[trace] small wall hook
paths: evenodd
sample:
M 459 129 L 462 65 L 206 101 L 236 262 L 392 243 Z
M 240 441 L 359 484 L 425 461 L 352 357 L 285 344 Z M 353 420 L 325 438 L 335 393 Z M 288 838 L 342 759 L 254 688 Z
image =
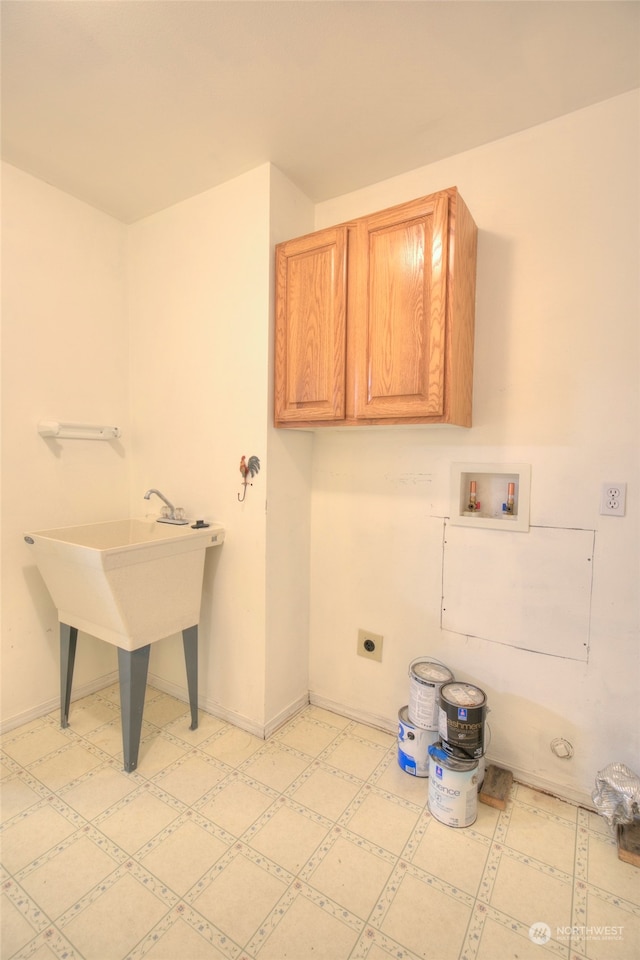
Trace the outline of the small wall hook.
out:
M 247 486 L 252 478 L 260 471 L 260 462 L 257 456 L 250 456 L 248 460 L 242 455 L 239 468 L 243 478 L 242 482 L 244 487 L 242 495 L 238 494 L 238 501 L 242 503 L 246 497 Z

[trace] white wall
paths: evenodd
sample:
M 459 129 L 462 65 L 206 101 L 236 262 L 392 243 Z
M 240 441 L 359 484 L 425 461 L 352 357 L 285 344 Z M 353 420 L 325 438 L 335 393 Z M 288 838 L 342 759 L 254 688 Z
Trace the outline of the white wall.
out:
M 26 531 L 123 516 L 127 511 L 129 430 L 128 365 L 124 277 L 125 227 L 109 217 L 9 165 L 2 164 L 2 318 L 3 322 L 2 381 L 2 719 L 13 726 L 59 703 L 58 617 L 23 538 Z M 37 433 L 38 421 L 47 417 L 119 425 L 124 430 L 121 443 L 43 440 Z M 76 691 L 102 685 L 116 667 L 115 649 L 81 634 L 74 680 Z
M 272 167 L 270 173 L 270 208 L 271 236 L 269 266 L 270 286 L 269 385 L 267 397 L 268 421 L 268 495 L 267 518 L 266 611 L 265 716 L 268 731 L 273 729 L 304 700 L 308 700 L 308 670 L 310 587 L 310 505 L 312 470 L 313 435 L 308 432 L 278 430 L 273 427 L 274 299 L 275 243 L 313 230 L 314 205 L 277 168 Z
M 490 756 L 529 780 L 563 794 L 588 799 L 597 770 L 615 759 L 637 769 L 640 744 L 638 611 L 639 489 L 638 248 L 638 96 L 635 92 L 500 141 L 317 206 L 316 229 L 457 184 L 479 227 L 479 239 L 473 427 L 363 428 L 315 433 L 312 505 L 310 684 L 312 698 L 392 726 L 409 693 L 408 665 L 415 656 L 439 656 L 458 676 L 480 685 L 488 694 L 492 735 Z M 542 655 L 440 630 L 442 564 L 441 527 L 430 518 L 449 515 L 449 469 L 452 461 L 522 461 L 532 464 L 531 523 L 540 526 L 592 528 L 596 531 L 589 663 Z M 609 479 L 628 483 L 627 515 L 623 520 L 598 515 L 600 483 Z M 385 635 L 382 664 L 354 656 L 358 626 Z M 558 736 L 569 738 L 576 752 L 572 761 L 559 760 L 550 752 L 549 741 Z
M 148 487 L 157 487 L 191 516 L 220 521 L 226 529 L 226 543 L 208 554 L 200 629 L 200 705 L 261 734 L 307 698 L 308 566 L 308 468 L 289 470 L 291 448 L 300 450 L 304 439 L 280 436 L 270 426 L 269 381 L 272 299 L 272 248 L 276 232 L 292 233 L 311 225 L 312 207 L 280 174 L 267 165 L 131 226 L 129 233 L 128 280 L 132 360 L 131 397 L 133 426 L 132 514 L 159 508 L 159 501 L 147 506 L 141 498 Z M 154 644 L 149 674 L 166 689 L 182 694 L 185 683 L 180 638 L 172 637 Z M 258 455 L 262 467 L 240 504 L 237 497 L 242 491 L 239 464 L 241 455 Z M 281 210 L 271 226 L 272 190 Z M 281 602 L 281 590 L 295 590 L 294 602 Z
M 227 531 L 225 544 L 208 552 L 200 630 L 200 689 L 212 708 L 224 705 L 230 715 L 262 723 L 264 710 L 265 530 L 266 473 L 257 476 L 243 504 L 238 503 L 241 455 L 256 455 L 265 463 L 268 330 L 268 166 L 262 168 L 132 225 L 129 232 L 128 266 L 133 460 L 130 509 L 133 515 L 158 510 L 160 502 L 142 500 L 146 488 L 157 487 L 191 516 L 222 522 Z M 150 674 L 183 688 L 184 664 L 180 638 L 170 637 L 153 645 Z

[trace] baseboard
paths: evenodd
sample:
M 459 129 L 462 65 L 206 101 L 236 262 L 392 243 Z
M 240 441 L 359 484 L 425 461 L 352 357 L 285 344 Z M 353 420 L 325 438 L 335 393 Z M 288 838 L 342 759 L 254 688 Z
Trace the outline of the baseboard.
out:
M 344 717 L 351 719 L 382 730 L 397 735 L 398 727 L 397 721 L 392 721 L 387 717 L 382 717 L 363 710 L 356 709 L 351 706 L 325 698 L 310 691 L 309 698 L 309 702 L 312 704 Z
M 565 785 L 561 787 L 552 782 L 537 776 L 526 770 L 515 767 L 492 755 L 487 755 L 487 762 L 491 762 L 497 766 L 510 769 L 513 774 L 514 780 L 523 785 L 589 810 L 596 811 L 590 793 Z
M 57 696 L 15 716 L 1 722 L 0 727 L 0 734 L 5 734 L 18 727 L 60 709 L 60 695 Z M 117 670 L 85 684 L 73 688 L 71 699 L 71 703 L 97 692 L 114 683 L 119 681 L 119 675 Z
M 309 703 L 309 695 L 305 692 L 276 716 L 264 724 L 228 709 L 218 702 L 198 693 L 198 708 L 203 711 L 219 719 L 229 723 L 261 739 L 267 739 L 305 706 Z M 155 675 L 149 674 L 148 682 L 152 686 L 188 704 L 188 694 L 184 686 L 180 686 Z
M 291 719 L 309 704 L 309 694 L 306 692 L 278 714 L 265 725 L 265 740 L 274 734 L 277 730 Z

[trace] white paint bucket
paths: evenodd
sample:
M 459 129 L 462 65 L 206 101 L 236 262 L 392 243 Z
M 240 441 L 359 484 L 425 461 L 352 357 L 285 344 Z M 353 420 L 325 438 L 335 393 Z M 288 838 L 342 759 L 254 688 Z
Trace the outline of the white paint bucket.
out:
M 449 757 L 441 748 L 437 742 L 429 747 L 429 782 L 428 805 L 429 811 L 439 822 L 452 827 L 467 827 L 474 823 L 477 818 L 478 792 L 478 760 L 457 760 Z
M 444 665 L 436 661 L 423 658 L 419 658 L 412 661 L 409 666 L 410 690 L 408 709 L 409 720 L 417 726 L 429 730 L 437 730 L 439 721 L 439 695 L 441 687 L 453 680 L 453 673 Z
M 408 705 L 400 709 L 398 716 L 399 723 L 398 734 L 398 764 L 405 772 L 418 777 L 427 777 L 429 772 L 429 764 L 428 747 L 437 741 L 438 734 L 436 730 L 432 731 L 426 730 L 416 726 L 408 719 Z

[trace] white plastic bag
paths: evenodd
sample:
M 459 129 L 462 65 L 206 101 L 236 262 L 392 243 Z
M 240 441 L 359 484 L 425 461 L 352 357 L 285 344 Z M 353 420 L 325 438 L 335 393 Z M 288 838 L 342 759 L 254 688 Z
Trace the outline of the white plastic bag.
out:
M 632 823 L 635 817 L 640 816 L 640 779 L 625 764 L 615 762 L 608 765 L 596 775 L 596 786 L 592 794 L 592 799 L 597 810 L 607 821 L 611 827 Z

